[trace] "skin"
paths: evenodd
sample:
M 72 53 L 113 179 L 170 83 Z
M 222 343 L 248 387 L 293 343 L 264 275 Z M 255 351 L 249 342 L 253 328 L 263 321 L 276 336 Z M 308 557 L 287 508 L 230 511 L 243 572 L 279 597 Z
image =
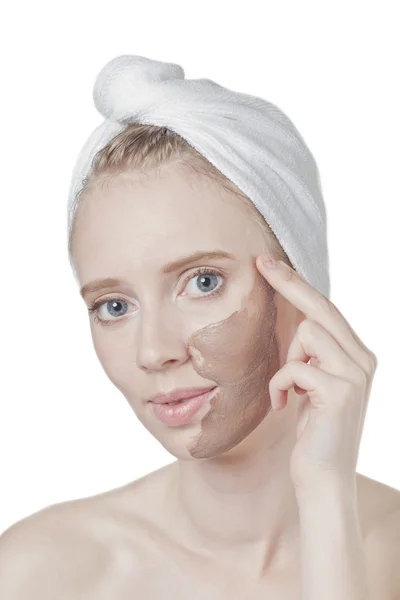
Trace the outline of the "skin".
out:
M 200 423 L 201 432 L 195 436 L 190 448 L 190 454 L 195 458 L 212 458 L 217 457 L 235 447 L 255 429 L 271 411 L 271 402 L 268 385 L 277 367 L 279 356 L 278 342 L 276 336 L 276 311 L 273 299 L 274 295 L 262 279 L 256 276 L 252 291 L 243 298 L 243 309 L 236 311 L 228 318 L 199 330 L 190 337 L 188 349 L 196 349 L 193 364 L 195 369 L 202 377 L 211 379 L 219 384 L 216 394 L 210 401 L 211 407 Z
M 99 277 L 122 276 L 127 282 L 86 295 L 85 302 L 102 301 L 99 317 L 119 322 L 107 326 L 89 317 L 95 350 L 108 377 L 124 395 L 140 421 L 178 460 L 125 486 L 91 497 L 54 505 L 15 524 L 0 537 L 0 596 L 17 600 L 46 600 L 63 594 L 72 600 L 132 599 L 132 590 L 140 591 L 140 598 L 209 598 L 213 600 L 236 598 L 300 600 L 300 576 L 299 509 L 289 472 L 290 459 L 309 398 L 300 387 L 288 389 L 285 410 L 271 411 L 270 380 L 288 359 L 288 348 L 299 350 L 293 339 L 306 315 L 284 296 L 304 297 L 282 282 L 272 286 L 256 269 L 256 258 L 268 249 L 265 237 L 237 199 L 206 179 L 166 168 L 141 180 L 131 174 L 114 180 L 108 188 L 94 188 L 80 207 L 73 250 L 80 287 Z M 399 491 L 357 474 L 358 511 L 373 590 L 372 600 L 394 600 L 400 587 L 398 577 Z M 156 393 L 180 386 L 217 385 L 217 393 L 186 427 L 168 427 L 157 419 L 147 399 Z M 312 550 L 308 558 L 309 592 L 315 593 L 316 559 L 321 562 L 335 548 L 340 560 L 351 552 L 337 545 L 338 515 L 317 496 L 302 503 L 303 520 L 309 521 L 306 538 L 325 550 L 329 525 L 333 539 L 328 552 Z M 218 248 L 233 253 L 234 259 L 201 259 L 163 275 L 160 271 L 166 262 L 198 250 L 214 250 Z M 324 591 L 335 591 L 337 566 L 328 559 L 322 584 Z M 193 273 L 198 266 L 221 271 L 221 275 L 207 279 Z M 104 298 L 119 300 L 116 316 Z M 206 287 L 221 289 L 221 294 L 210 295 Z
M 130 173 L 116 179 L 105 189 L 93 189 L 80 208 L 73 249 L 74 263 L 81 286 L 97 278 L 116 275 L 126 279 L 129 286 L 112 288 L 85 296 L 86 303 L 110 295 L 128 302 L 115 317 L 104 304 L 98 317 L 115 320 L 111 327 L 91 320 L 91 330 L 96 353 L 108 377 L 124 395 L 140 421 L 177 460 L 170 497 L 171 511 L 183 515 L 180 539 L 191 547 L 207 546 L 218 556 L 228 552 L 232 562 L 255 575 L 261 575 L 278 557 L 278 549 L 293 548 L 298 535 L 296 502 L 288 472 L 289 452 L 294 443 L 298 415 L 295 403 L 280 413 L 272 412 L 268 389 L 269 378 L 284 364 L 288 348 L 297 326 L 304 316 L 270 286 L 258 271 L 255 262 L 258 255 L 268 250 L 266 239 L 258 225 L 249 218 L 240 201 L 206 178 L 190 176 L 175 168 L 163 168 L 157 176 L 140 179 Z M 219 385 L 216 404 L 204 406 L 188 426 L 170 428 L 157 419 L 146 399 L 158 392 L 180 387 Z M 199 250 L 223 249 L 233 254 L 236 260 L 198 261 L 166 276 L 160 274 L 163 263 Z M 196 276 L 187 283 L 183 280 L 198 266 L 223 269 L 225 282 L 212 279 L 212 289 L 224 283 L 222 294 L 207 298 Z M 221 519 L 221 502 L 224 506 L 224 519 Z

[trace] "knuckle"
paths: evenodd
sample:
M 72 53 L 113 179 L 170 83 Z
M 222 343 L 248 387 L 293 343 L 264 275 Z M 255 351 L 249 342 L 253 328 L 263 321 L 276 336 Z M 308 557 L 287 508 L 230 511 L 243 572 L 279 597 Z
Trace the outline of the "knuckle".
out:
M 378 361 L 377 357 L 376 356 L 373 352 L 370 351 L 368 356 L 369 360 L 369 371 L 370 373 L 374 373 L 377 367 Z
M 315 306 L 315 310 L 317 313 L 322 311 L 327 312 L 334 314 L 336 314 L 337 310 L 334 304 L 325 296 L 321 294 L 319 294 L 316 299 Z
M 375 372 L 377 367 L 377 359 L 375 355 L 371 352 L 370 351 L 363 355 L 363 361 L 362 359 L 364 373 L 367 378 L 369 378 L 374 375 Z
M 363 369 L 359 368 L 356 372 L 356 380 L 360 386 L 366 386 L 368 381 L 368 376 L 366 372 Z
M 306 318 L 307 319 L 302 320 L 298 326 L 298 332 L 301 333 L 308 332 L 309 330 L 310 324 L 310 320 Z
M 319 324 L 315 321 L 310 319 L 305 319 L 299 324 L 298 329 L 298 331 L 300 335 L 304 335 L 306 337 L 315 334 L 316 330 L 320 328 Z
M 362 396 L 367 388 L 368 384 L 368 377 L 364 370 L 356 366 L 343 382 L 342 393 L 342 397 L 344 398 L 346 403 L 360 397 L 360 391 Z

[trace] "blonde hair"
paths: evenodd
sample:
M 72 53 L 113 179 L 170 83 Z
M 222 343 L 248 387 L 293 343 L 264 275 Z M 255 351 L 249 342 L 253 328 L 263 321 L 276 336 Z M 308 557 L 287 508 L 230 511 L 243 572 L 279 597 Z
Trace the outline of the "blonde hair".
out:
M 144 175 L 166 165 L 174 164 L 192 172 L 197 175 L 204 175 L 220 185 L 226 190 L 241 200 L 250 217 L 261 229 L 271 254 L 278 260 L 282 260 L 292 267 L 291 263 L 276 237 L 262 215 L 247 196 L 202 155 L 178 134 L 165 127 L 136 123 L 130 123 L 123 131 L 116 136 L 94 156 L 89 173 L 85 179 L 76 199 L 75 209 L 68 238 L 68 250 L 70 263 L 72 264 L 72 249 L 77 213 L 86 193 L 95 186 L 105 187 L 114 177 L 128 171 Z

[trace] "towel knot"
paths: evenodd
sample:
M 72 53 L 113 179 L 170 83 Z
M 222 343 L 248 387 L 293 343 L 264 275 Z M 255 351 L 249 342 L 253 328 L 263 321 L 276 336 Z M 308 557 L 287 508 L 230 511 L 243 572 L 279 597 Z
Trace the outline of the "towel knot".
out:
M 159 104 L 160 86 L 167 85 L 168 81 L 185 78 L 184 70 L 180 65 L 163 62 L 136 55 L 120 55 L 108 62 L 100 71 L 95 81 L 93 92 L 93 97 L 96 108 L 105 118 L 122 122 L 127 118 L 131 119 L 150 106 L 152 95 Z

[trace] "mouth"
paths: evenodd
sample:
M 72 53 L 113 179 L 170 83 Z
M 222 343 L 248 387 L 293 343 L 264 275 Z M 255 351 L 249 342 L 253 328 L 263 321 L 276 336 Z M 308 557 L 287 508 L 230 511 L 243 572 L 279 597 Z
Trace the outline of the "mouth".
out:
M 164 405 L 173 406 L 185 403 L 186 402 L 202 396 L 214 390 L 216 386 L 215 386 L 211 388 L 205 388 L 202 392 L 195 394 L 192 396 L 180 399 L 180 400 L 169 402 L 164 403 Z
M 158 403 L 151 402 L 155 416 L 165 424 L 171 426 L 179 426 L 189 424 L 198 412 L 213 396 L 218 386 L 215 386 L 207 391 L 191 397 L 168 403 Z
M 164 403 L 170 406 L 175 406 L 173 405 L 181 404 L 187 401 L 188 400 L 190 400 L 190 398 L 185 398 L 177 401 Z M 192 396 L 192 398 L 194 397 L 196 396 Z
M 161 393 L 157 394 L 148 400 L 152 403 L 160 405 L 163 404 L 172 406 L 177 405 L 195 397 L 206 394 L 217 387 L 214 385 L 212 386 L 203 387 L 179 388 L 175 389 L 167 393 Z

